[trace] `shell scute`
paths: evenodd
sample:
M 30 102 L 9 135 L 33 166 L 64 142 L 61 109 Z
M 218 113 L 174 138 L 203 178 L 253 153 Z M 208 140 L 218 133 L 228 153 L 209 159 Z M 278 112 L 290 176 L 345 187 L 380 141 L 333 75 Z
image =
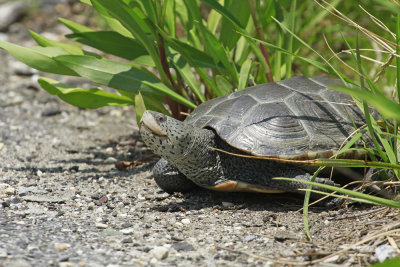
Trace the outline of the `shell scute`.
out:
M 358 126 L 364 123 L 364 116 L 349 96 L 326 88 L 331 84 L 342 84 L 338 80 L 325 76 L 312 78 L 296 77 L 276 83 L 270 83 L 256 86 L 202 103 L 185 121 L 197 127 L 213 128 L 220 137 L 232 146 L 255 155 L 291 159 L 308 159 L 329 156 L 339 149 L 351 133 L 355 130 L 351 121 L 352 119 Z M 347 157 L 353 157 L 358 153 L 348 153 Z

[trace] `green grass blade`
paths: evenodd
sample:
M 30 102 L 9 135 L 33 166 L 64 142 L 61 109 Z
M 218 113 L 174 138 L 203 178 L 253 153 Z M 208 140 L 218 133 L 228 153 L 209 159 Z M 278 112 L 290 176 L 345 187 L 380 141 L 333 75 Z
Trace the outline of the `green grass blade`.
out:
M 67 67 L 59 62 L 55 61 L 52 57 L 59 55 L 68 54 L 68 52 L 63 49 L 59 47 L 32 47 L 28 48 L 24 47 L 8 42 L 0 41 L 0 48 L 6 50 L 18 60 L 33 68 L 41 71 L 46 72 L 57 74 L 67 75 L 74 76 L 78 76 L 77 73 Z
M 396 208 L 400 209 L 400 202 L 395 201 L 382 198 L 375 196 L 370 195 L 347 189 L 342 188 L 330 185 L 307 181 L 297 179 L 289 178 L 285 178 L 279 177 L 277 178 L 272 178 L 277 180 L 294 181 L 308 184 L 313 186 L 317 186 L 331 191 L 336 191 L 342 194 L 346 195 L 373 203 L 376 205 L 380 205 L 388 207 Z
M 371 92 L 364 90 L 357 89 L 344 86 L 334 85 L 336 86 L 332 86 L 332 89 L 346 93 L 352 96 L 366 101 L 381 113 L 384 117 L 393 119 L 400 120 L 400 105 L 392 101 L 381 94 L 375 94 Z
M 251 73 L 252 67 L 252 61 L 250 60 L 246 60 L 241 67 L 239 75 L 239 79 L 238 88 L 236 89 L 240 90 L 245 89 L 247 86 L 248 88 L 248 81 Z
M 70 86 L 51 79 L 45 78 L 40 78 L 38 81 L 41 87 L 51 94 L 55 95 L 64 101 L 75 106 L 82 108 L 96 109 L 105 106 L 122 106 L 133 105 L 133 101 L 131 98 L 119 95 L 95 88 L 87 89 L 75 88 Z
M 224 76 L 220 75 L 216 75 L 215 77 L 216 83 L 219 89 L 223 95 L 229 94 L 232 93 L 234 88 L 232 86 L 229 82 Z
M 288 27 L 292 33 L 295 29 L 296 6 L 296 2 L 298 1 L 292 0 L 291 3 L 290 11 L 288 15 Z M 286 61 L 285 66 L 286 66 L 285 77 L 290 79 L 291 75 L 291 74 L 293 58 L 291 55 L 286 54 L 286 58 L 285 56 Z M 285 42 L 286 50 L 290 52 L 294 51 L 293 50 L 293 35 L 289 34 L 289 36 L 285 36 Z
M 328 73 L 331 73 L 340 78 L 344 76 L 344 75 L 334 68 L 333 65 L 318 52 L 314 49 L 308 44 L 304 41 L 298 36 L 289 29 L 282 23 L 277 20 L 278 19 L 273 18 L 276 23 L 284 30 L 288 32 L 290 34 L 304 46 L 308 48 L 308 49 L 316 54 L 320 58 L 324 61 L 327 66 L 329 66 L 331 71 Z
M 169 35 L 173 37 L 176 37 L 176 16 L 170 14 L 176 14 L 175 4 L 175 0 L 165 0 L 164 3 L 164 7 L 163 5 L 164 10 L 163 13 L 165 17 L 166 27 L 167 25 Z

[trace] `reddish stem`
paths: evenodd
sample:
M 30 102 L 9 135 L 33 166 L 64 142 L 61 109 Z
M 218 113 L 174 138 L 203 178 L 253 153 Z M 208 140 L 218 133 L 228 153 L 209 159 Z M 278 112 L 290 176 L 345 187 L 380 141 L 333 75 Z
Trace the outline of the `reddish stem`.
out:
M 265 42 L 264 34 L 262 29 L 257 22 L 256 13 L 256 9 L 253 0 L 248 0 L 249 4 L 252 18 L 255 26 L 258 39 Z M 262 53 L 267 64 L 269 69 L 268 70 L 264 70 L 266 71 L 266 75 L 269 82 L 273 82 L 274 81 L 273 76 L 271 70 L 271 65 L 270 65 L 268 53 L 265 46 L 260 43 L 259 46 Z

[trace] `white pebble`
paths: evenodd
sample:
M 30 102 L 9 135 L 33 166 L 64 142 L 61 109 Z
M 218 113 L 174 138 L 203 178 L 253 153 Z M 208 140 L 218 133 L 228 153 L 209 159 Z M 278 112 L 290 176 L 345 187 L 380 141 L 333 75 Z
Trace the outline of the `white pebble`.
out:
M 128 235 L 134 232 L 134 229 L 132 228 L 125 228 L 127 229 L 123 229 L 119 231 L 125 235 Z
M 65 243 L 55 243 L 54 246 L 55 249 L 60 252 L 67 250 L 70 246 L 69 244 Z
M 189 219 L 185 218 L 181 220 L 182 224 L 187 225 L 191 223 L 191 221 Z
M 155 247 L 152 251 L 153 256 L 158 259 L 161 260 L 162 260 L 168 257 L 169 250 L 167 248 L 163 247 Z
M 108 228 L 108 225 L 106 224 L 100 223 L 96 223 L 96 227 L 100 229 L 104 229 Z
M 16 193 L 16 189 L 13 187 L 9 187 L 5 189 L 4 192 L 5 194 L 10 195 L 15 195 Z

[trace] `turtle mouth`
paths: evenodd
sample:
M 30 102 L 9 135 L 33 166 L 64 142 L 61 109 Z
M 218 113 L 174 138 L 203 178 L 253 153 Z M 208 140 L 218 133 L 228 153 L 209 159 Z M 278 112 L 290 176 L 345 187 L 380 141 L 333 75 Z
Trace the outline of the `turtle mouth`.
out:
M 167 136 L 167 134 L 162 130 L 160 126 L 156 121 L 152 115 L 147 112 L 145 112 L 142 117 L 141 121 L 140 122 L 140 127 L 158 136 L 163 137 Z

